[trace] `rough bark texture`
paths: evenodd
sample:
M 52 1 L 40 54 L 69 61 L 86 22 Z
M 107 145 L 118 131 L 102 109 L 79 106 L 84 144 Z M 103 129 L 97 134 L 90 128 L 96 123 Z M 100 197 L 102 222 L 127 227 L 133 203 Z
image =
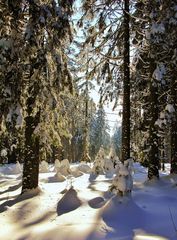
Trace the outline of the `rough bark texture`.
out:
M 150 59 L 150 91 L 149 102 L 150 106 L 149 113 L 150 124 L 149 127 L 149 157 L 148 155 L 149 160 L 148 167 L 148 177 L 150 180 L 154 178 L 154 177 L 159 178 L 159 170 L 158 172 L 159 167 L 158 148 L 158 143 L 157 130 L 155 126 L 155 123 L 158 118 L 158 102 L 157 83 L 156 84 L 155 79 L 152 78 L 152 74 L 154 71 L 156 67 L 154 63 L 153 64 L 153 59 Z
M 26 121 L 25 138 L 25 157 L 23 174 L 22 193 L 29 189 L 37 188 L 38 186 L 39 163 L 39 136 L 35 136 L 34 134 L 34 130 L 37 125 L 38 125 L 40 118 L 40 111 L 36 114 L 35 118 L 31 116 L 27 116 L 25 120 Z
M 171 83 L 171 98 L 173 106 L 175 110 L 175 111 L 172 117 L 171 128 L 171 173 L 173 173 L 177 174 L 177 111 L 177 85 L 176 78 L 173 78 L 172 82 Z
M 83 145 L 83 153 L 81 161 L 90 162 L 91 160 L 89 154 L 89 148 L 88 133 L 88 126 L 89 128 L 88 123 L 88 101 L 89 95 L 88 97 L 89 92 L 88 85 L 88 79 L 86 79 L 86 86 L 85 93 L 86 97 L 85 98 L 85 123 L 84 130 Z M 88 55 L 87 58 L 88 60 Z
M 130 63 L 129 52 L 130 45 L 129 40 L 130 35 L 129 30 L 129 0 L 125 0 L 124 5 L 124 71 L 123 90 L 123 110 L 122 129 L 122 154 L 121 158 L 122 162 L 123 162 L 129 158 L 130 158 L 130 71 L 129 67 Z
M 37 25 L 38 21 L 39 13 L 39 9 L 36 9 L 36 6 L 32 0 L 29 6 L 29 14 L 30 18 L 29 18 L 31 30 L 32 33 L 30 38 L 28 39 L 29 43 L 27 47 L 32 56 L 29 56 L 30 69 L 28 76 L 29 85 L 28 92 L 28 97 L 26 101 L 26 112 L 27 116 L 25 119 L 25 151 L 23 172 L 22 187 L 22 192 L 23 194 L 26 190 L 30 190 L 38 187 L 39 162 L 39 135 L 33 132 L 40 122 L 40 109 L 36 107 L 36 113 L 34 113 L 33 109 L 35 105 L 37 96 L 38 96 L 40 89 L 40 74 L 45 70 L 45 65 L 44 58 L 41 57 L 40 53 L 40 49 L 42 41 L 40 41 L 42 38 L 41 31 L 39 31 L 39 26 Z M 33 49 L 34 45 L 36 47 L 34 51 Z M 35 73 L 35 78 L 33 77 Z M 34 54 L 35 52 L 36 56 Z

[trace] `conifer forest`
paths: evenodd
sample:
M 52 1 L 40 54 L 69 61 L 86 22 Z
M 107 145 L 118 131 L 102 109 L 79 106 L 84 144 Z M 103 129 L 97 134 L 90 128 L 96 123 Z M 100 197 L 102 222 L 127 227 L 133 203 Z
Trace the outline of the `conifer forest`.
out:
M 7 240 L 151 240 L 177 240 L 177 0 L 0 0 L 0 230 L 0 239 Z

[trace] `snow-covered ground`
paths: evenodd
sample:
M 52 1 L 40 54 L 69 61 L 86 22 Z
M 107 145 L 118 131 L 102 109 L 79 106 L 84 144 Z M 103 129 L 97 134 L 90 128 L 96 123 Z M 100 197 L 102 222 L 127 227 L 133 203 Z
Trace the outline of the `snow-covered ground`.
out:
M 66 180 L 62 182 L 57 181 L 56 174 L 53 170 L 54 166 L 49 165 L 49 169 L 48 173 L 40 173 L 40 189 L 29 194 L 20 195 L 21 189 L 21 181 L 20 166 L 12 165 L 0 166 L 0 239 L 7 240 L 102 240 L 106 239 L 113 240 L 147 240 L 145 239 L 157 240 L 164 239 L 177 240 L 177 176 L 169 175 L 169 165 L 166 166 L 166 172 L 162 173 L 159 181 L 147 182 L 147 170 L 137 163 L 134 163 L 134 186 L 131 198 L 121 198 L 113 195 L 107 190 L 113 180 L 105 176 L 101 175 L 95 179 L 90 178 L 90 173 L 76 174 L 77 177 L 66 176 Z M 77 165 L 75 165 L 75 172 L 77 172 Z

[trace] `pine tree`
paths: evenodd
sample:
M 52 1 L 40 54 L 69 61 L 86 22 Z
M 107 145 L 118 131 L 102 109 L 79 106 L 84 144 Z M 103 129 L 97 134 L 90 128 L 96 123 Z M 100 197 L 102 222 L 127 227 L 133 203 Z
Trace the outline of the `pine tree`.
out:
M 90 129 L 90 152 L 93 160 L 96 155 L 101 147 L 102 146 L 107 152 L 108 150 L 110 145 L 110 141 L 109 128 L 108 123 L 106 119 L 106 114 L 104 109 L 102 105 L 100 105 L 98 110 L 96 112 L 91 122 Z
M 0 122 L 2 123 L 1 136 L 1 146 L 2 148 L 6 145 L 8 156 L 8 162 L 14 162 L 18 159 L 17 152 L 20 151 L 21 146 L 22 128 L 23 123 L 22 118 L 22 85 L 23 79 L 22 75 L 23 69 L 23 63 L 24 55 L 23 57 L 24 41 L 22 33 L 25 23 L 24 16 L 22 12 L 24 7 L 22 1 L 1 1 L 0 5 L 1 21 L 0 25 L 1 31 L 0 43 L 1 55 L 1 61 L 0 84 L 1 109 L 0 116 Z
M 121 145 L 121 138 L 122 130 L 120 126 L 118 127 L 117 125 L 114 131 L 113 135 L 111 139 L 115 150 L 117 155 L 120 157 Z
M 26 123 L 25 137 L 26 141 L 25 157 L 22 188 L 22 193 L 29 189 L 36 188 L 38 185 L 39 161 L 40 140 L 39 136 L 40 124 L 41 120 L 40 119 L 49 96 L 53 98 L 52 105 L 51 107 L 55 115 L 54 109 L 57 103 L 56 101 L 55 94 L 63 90 L 67 85 L 71 90 L 71 78 L 67 68 L 67 63 L 65 54 L 63 50 L 65 46 L 65 44 L 71 40 L 71 32 L 69 24 L 69 17 L 72 13 L 72 3 L 63 1 L 58 4 L 54 1 L 46 5 L 39 3 L 35 3 L 35 1 L 30 1 L 29 6 L 29 17 L 26 29 L 26 54 L 28 53 L 29 68 L 25 74 L 26 80 L 28 84 L 27 87 L 26 108 L 27 115 L 25 119 Z

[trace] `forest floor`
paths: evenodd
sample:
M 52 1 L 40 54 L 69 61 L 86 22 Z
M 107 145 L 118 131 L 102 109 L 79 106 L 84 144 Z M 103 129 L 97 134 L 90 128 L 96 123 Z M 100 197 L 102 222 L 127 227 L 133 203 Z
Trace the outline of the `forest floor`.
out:
M 107 240 L 162 240 L 166 239 L 177 240 L 177 175 L 169 175 L 169 164 L 166 165 L 166 170 L 162 172 L 160 180 L 147 181 L 147 169 L 139 165 L 139 163 L 134 163 L 134 172 L 133 177 L 134 181 L 134 185 L 131 198 L 126 197 L 122 198 L 115 196 L 108 191 L 112 178 L 101 175 L 94 179 L 90 180 L 90 174 L 86 173 L 78 177 L 70 177 L 62 182 L 58 182 L 55 177 L 54 166 L 50 164 L 48 173 L 40 173 L 40 187 L 39 191 L 34 191 L 21 195 L 21 174 L 17 173 L 15 164 L 0 166 L 0 239 L 7 240 Z M 78 164 L 72 165 L 77 169 Z

